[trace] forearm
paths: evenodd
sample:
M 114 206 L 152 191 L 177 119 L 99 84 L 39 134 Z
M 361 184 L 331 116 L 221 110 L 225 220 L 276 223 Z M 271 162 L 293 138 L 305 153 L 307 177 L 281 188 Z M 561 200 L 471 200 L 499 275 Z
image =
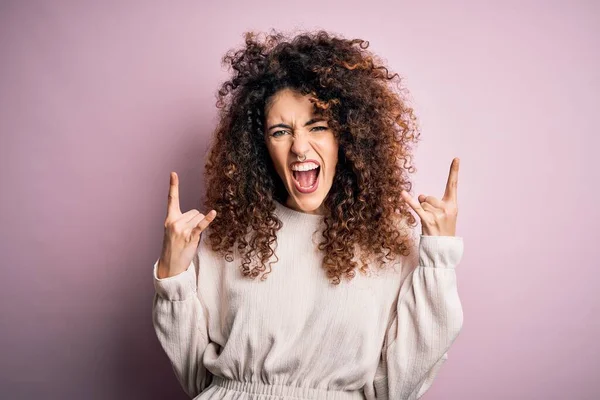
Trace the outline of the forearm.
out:
M 458 292 L 455 267 L 461 259 L 463 249 L 462 238 L 422 236 L 419 248 L 419 264 L 407 277 L 401 287 L 396 307 L 396 316 L 387 333 L 387 344 L 384 353 L 387 362 L 386 371 L 388 378 L 387 386 L 390 399 L 416 400 L 427 390 L 447 357 L 447 352 L 461 330 L 463 322 L 463 311 Z
M 197 295 L 196 283 L 193 262 L 187 270 L 175 276 L 163 279 L 158 278 L 158 269 L 155 265 L 155 283 L 156 293 L 153 300 L 153 323 L 158 340 L 169 359 L 176 375 L 183 388 L 190 396 L 195 397 L 207 384 L 208 375 L 203 365 L 202 358 L 205 350 L 209 342 L 207 333 L 206 320 L 202 305 Z

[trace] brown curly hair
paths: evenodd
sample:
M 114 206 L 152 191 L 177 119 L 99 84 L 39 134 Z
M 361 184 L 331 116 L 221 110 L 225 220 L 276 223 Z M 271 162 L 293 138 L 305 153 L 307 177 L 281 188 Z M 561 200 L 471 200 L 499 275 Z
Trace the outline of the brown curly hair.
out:
M 332 284 L 339 284 L 342 276 L 351 279 L 356 275 L 355 248 L 360 253 L 361 273 L 369 271 L 369 260 L 378 260 L 380 269 L 389 260 L 410 254 L 414 238 L 409 228 L 418 223 L 400 194 L 403 189 L 410 193 L 411 185 L 407 175 L 416 171 L 411 162 L 412 143 L 418 142 L 419 130 L 413 110 L 407 103 L 398 73 L 391 74 L 380 58 L 368 51 L 369 42 L 361 39 L 349 40 L 326 31 L 304 32 L 292 37 L 273 30 L 268 34 L 245 33 L 245 48 L 229 50 L 221 60 L 234 75 L 218 89 L 216 106 L 219 110 L 219 121 L 210 146 L 204 174 L 208 190 L 204 204 L 207 210 L 215 209 L 218 214 L 208 230 L 212 249 L 217 251 L 229 261 L 233 261 L 232 247 L 237 243 L 244 256 L 240 269 L 243 275 L 253 279 L 266 270 L 265 264 L 275 252 L 270 247 L 283 223 L 276 217 L 274 200 L 285 203 L 287 191 L 271 163 L 264 136 L 265 108 L 271 96 L 281 89 L 289 88 L 310 97 L 316 112 L 325 117 L 339 142 L 338 162 L 332 186 L 324 201 L 325 209 L 323 239 L 318 248 L 324 250 L 323 267 Z M 249 267 L 254 254 L 258 254 L 260 265 Z M 264 273 L 261 280 L 271 271 L 271 261 L 268 272 Z

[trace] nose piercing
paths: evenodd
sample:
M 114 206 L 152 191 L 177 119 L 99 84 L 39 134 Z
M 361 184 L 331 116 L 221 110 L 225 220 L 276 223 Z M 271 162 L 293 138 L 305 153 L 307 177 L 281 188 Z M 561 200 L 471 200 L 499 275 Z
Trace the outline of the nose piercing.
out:
M 302 162 L 306 160 L 306 156 L 305 153 L 302 157 L 302 159 L 299 155 L 297 158 L 299 159 L 297 160 Z

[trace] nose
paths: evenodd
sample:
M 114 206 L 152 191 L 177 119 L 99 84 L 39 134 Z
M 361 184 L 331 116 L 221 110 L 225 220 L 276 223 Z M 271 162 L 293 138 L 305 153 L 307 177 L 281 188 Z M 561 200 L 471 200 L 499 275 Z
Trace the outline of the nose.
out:
M 310 152 L 311 146 L 309 142 L 306 138 L 301 135 L 295 138 L 294 137 L 293 143 L 290 150 L 296 156 L 308 155 L 309 150 Z

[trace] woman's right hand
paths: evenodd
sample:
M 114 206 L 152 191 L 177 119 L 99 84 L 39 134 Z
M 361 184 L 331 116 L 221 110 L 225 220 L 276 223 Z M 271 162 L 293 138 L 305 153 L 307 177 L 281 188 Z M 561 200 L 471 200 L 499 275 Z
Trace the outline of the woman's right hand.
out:
M 206 216 L 197 210 L 193 209 L 182 214 L 180 209 L 179 196 L 179 183 L 177 174 L 171 171 L 170 178 L 170 186 L 168 200 L 168 207 L 166 219 L 164 225 L 165 229 L 162 252 L 159 261 L 157 269 L 157 277 L 161 279 L 173 276 L 183 272 L 188 268 L 197 250 L 201 232 L 214 220 L 216 214 L 215 210 L 210 211 Z

